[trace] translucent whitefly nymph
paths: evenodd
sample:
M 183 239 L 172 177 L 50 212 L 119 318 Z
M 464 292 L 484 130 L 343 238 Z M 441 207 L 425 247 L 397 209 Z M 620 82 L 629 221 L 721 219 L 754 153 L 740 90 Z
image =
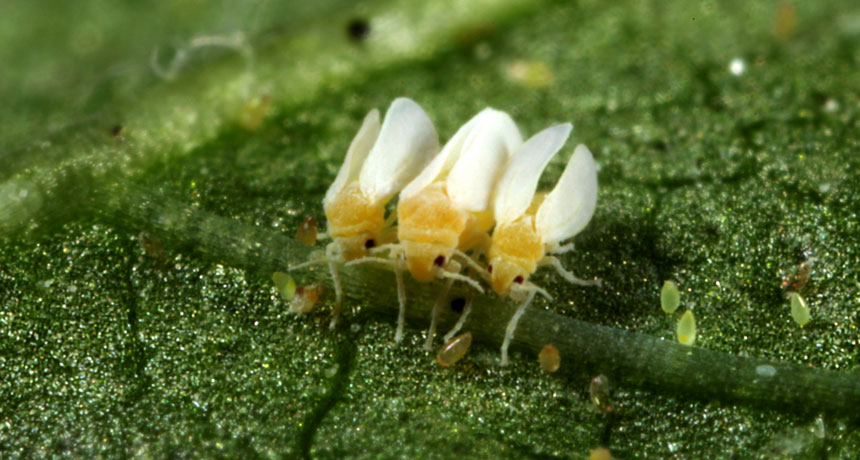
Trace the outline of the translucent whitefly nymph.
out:
M 691 310 L 687 310 L 682 316 L 677 325 L 676 329 L 676 333 L 679 343 L 691 346 L 695 343 L 697 332 L 696 324 L 694 316 Z
M 448 367 L 456 363 L 465 355 L 469 348 L 472 340 L 472 336 L 470 332 L 467 332 L 454 338 L 444 345 L 437 355 L 436 360 L 439 365 L 443 367 Z
M 808 323 L 811 317 L 809 308 L 805 300 L 798 293 L 794 292 L 790 294 L 790 301 L 791 315 L 795 322 L 801 326 L 803 326 Z
M 547 128 L 526 141 L 510 161 L 497 185 L 494 200 L 494 215 L 497 223 L 492 235 L 489 257 L 490 280 L 495 293 L 523 301 L 508 325 L 502 347 L 502 365 L 508 364 L 507 350 L 519 319 L 537 291 L 550 298 L 545 291 L 527 280 L 540 265 L 552 265 L 564 279 L 575 284 L 594 285 L 600 282 L 580 280 L 563 268 L 559 260 L 550 254 L 566 252 L 572 249 L 572 245 L 559 246 L 561 242 L 579 233 L 589 222 L 596 208 L 597 188 L 596 166 L 591 153 L 584 145 L 577 146 L 555 188 L 548 194 L 535 196 L 539 178 L 551 158 L 561 149 L 572 129 L 572 124 L 566 123 Z
M 544 371 L 552 373 L 558 370 L 560 366 L 561 360 L 560 354 L 558 348 L 551 344 L 546 344 L 539 353 L 538 358 L 540 366 Z
M 285 273 L 281 272 L 274 272 L 272 278 L 276 289 L 279 293 L 286 301 L 290 301 L 294 297 L 297 287 L 295 282 L 292 277 Z
M 392 241 L 395 237 L 391 219 L 385 219 L 385 204 L 420 172 L 438 152 L 438 138 L 432 123 L 422 108 L 409 98 L 398 98 L 392 102 L 381 125 L 379 121 L 379 112 L 374 109 L 366 116 L 360 129 L 350 146 L 343 164 L 323 200 L 324 209 L 328 224 L 328 236 L 334 240 L 327 247 L 324 261 L 328 262 L 334 282 L 336 297 L 332 327 L 336 323 L 340 310 L 342 295 L 337 264 L 366 257 L 370 248 Z
M 661 290 L 661 307 L 664 312 L 668 314 L 674 313 L 677 309 L 680 303 L 680 293 L 675 283 L 670 280 L 666 280 Z
M 389 250 L 397 278 L 400 303 L 400 313 L 395 340 L 401 340 L 405 311 L 405 292 L 400 271 L 404 265 L 416 280 L 427 283 L 437 278 L 448 278 L 435 306 L 425 348 L 431 349 L 435 332 L 436 318 L 453 280 L 467 281 L 482 293 L 481 285 L 472 279 L 459 273 L 463 262 L 483 271 L 466 252 L 474 249 L 479 252 L 486 252 L 489 241 L 488 232 L 493 223 L 490 201 L 493 189 L 511 155 L 523 142 L 515 122 L 505 113 L 488 107 L 463 125 L 438 154 L 400 193 L 397 211 L 397 229 L 398 243 L 379 247 L 375 252 Z

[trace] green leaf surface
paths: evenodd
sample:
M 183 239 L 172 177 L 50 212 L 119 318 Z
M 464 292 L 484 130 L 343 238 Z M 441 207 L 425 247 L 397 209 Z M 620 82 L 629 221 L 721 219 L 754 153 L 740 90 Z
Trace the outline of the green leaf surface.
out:
M 587 458 L 591 448 L 606 444 L 617 458 L 855 458 L 860 450 L 855 403 L 860 402 L 857 323 L 860 298 L 860 228 L 858 224 L 860 7 L 850 2 L 550 2 L 525 0 L 316 2 L 80 2 L 14 2 L 2 7 L 0 22 L 0 288 L 0 457 L 279 458 Z M 550 188 L 577 142 L 588 144 L 600 166 L 598 211 L 562 262 L 580 277 L 603 279 L 602 288 L 570 286 L 548 269 L 533 276 L 556 300 L 536 300 L 520 323 L 509 367 L 498 367 L 499 344 L 514 305 L 492 297 L 476 296 L 474 315 L 466 325 L 476 340 L 463 360 L 443 370 L 423 347 L 430 307 L 441 285 L 409 282 L 410 320 L 404 343 L 393 343 L 397 296 L 391 272 L 368 266 L 343 270 L 348 309 L 340 328 L 328 330 L 332 289 L 311 314 L 297 318 L 272 283 L 272 273 L 306 260 L 313 249 L 292 239 L 307 215 L 324 222 L 321 201 L 364 115 L 402 95 L 423 104 L 443 140 L 486 105 L 508 111 L 528 136 L 555 122 L 574 122 L 574 139 L 549 166 L 540 187 Z M 675 326 L 681 312 L 666 316 L 659 304 L 663 281 L 674 280 L 698 324 L 695 347 L 676 345 Z M 812 317 L 802 329 L 795 323 L 782 285 L 804 261 L 814 266 L 801 291 Z M 590 403 L 589 383 L 596 374 L 609 375 L 611 412 L 600 412 Z M 554 375 L 540 370 L 536 351 L 550 341 L 560 349 L 562 365 Z M 329 283 L 323 266 L 289 273 L 300 284 Z M 446 310 L 442 330 L 457 318 Z

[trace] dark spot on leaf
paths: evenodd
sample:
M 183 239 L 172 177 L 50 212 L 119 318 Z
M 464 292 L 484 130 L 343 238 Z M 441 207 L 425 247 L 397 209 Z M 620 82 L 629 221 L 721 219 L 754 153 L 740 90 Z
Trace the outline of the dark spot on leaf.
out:
M 350 20 L 347 26 L 347 32 L 350 39 L 357 42 L 364 41 L 362 40 L 366 39 L 370 32 L 370 26 L 366 19 L 359 18 L 355 18 Z
M 668 150 L 668 146 L 666 142 L 663 140 L 659 140 L 659 139 L 650 142 L 650 146 L 656 150 L 661 152 L 665 152 Z

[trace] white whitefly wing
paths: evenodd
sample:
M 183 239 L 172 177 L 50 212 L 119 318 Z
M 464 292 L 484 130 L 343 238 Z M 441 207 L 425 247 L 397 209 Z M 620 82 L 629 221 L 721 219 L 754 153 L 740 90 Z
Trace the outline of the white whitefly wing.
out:
M 547 164 L 563 145 L 572 130 L 572 124 L 564 123 L 546 129 L 528 139 L 509 161 L 502 176 L 497 183 L 493 199 L 495 220 L 499 224 L 511 222 L 523 215 L 530 205 L 535 193 L 540 176 Z
M 380 129 L 379 112 L 377 109 L 373 109 L 366 116 L 358 132 L 351 142 L 344 161 L 334 181 L 327 190 L 323 203 L 329 203 L 341 189 L 358 176 L 362 166 L 379 134 Z
M 428 116 L 418 104 L 407 98 L 397 98 L 391 103 L 381 127 L 380 133 L 359 174 L 359 186 L 363 193 L 374 202 L 384 201 L 399 191 L 422 170 L 438 151 L 438 138 L 432 123 Z
M 545 245 L 553 245 L 569 238 L 580 232 L 589 222 L 596 208 L 597 194 L 597 169 L 592 154 L 585 145 L 580 144 L 576 148 L 556 186 L 545 198 L 536 214 L 536 227 L 543 240 Z
M 465 124 L 459 128 L 455 134 L 446 144 L 441 151 L 400 193 L 401 198 L 407 198 L 416 194 L 432 183 L 439 177 L 447 174 L 455 163 L 459 158 L 465 143 L 469 135 L 478 124 L 485 109 Z
M 462 147 L 463 151 L 447 176 L 446 187 L 448 195 L 461 209 L 477 212 L 489 210 L 491 197 L 495 186 L 510 158 L 522 145 L 522 137 L 515 123 L 507 113 L 489 108 L 481 112 L 476 118 L 480 117 L 479 122 L 471 132 Z

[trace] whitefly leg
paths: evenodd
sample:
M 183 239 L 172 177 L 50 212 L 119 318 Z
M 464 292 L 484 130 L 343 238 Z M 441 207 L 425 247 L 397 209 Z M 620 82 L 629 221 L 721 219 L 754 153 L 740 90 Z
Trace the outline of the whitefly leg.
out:
M 395 342 L 399 342 L 402 341 L 405 322 L 406 308 L 406 294 L 402 271 L 404 271 L 401 268 L 396 266 L 394 269 L 396 279 L 399 308 L 398 321 L 395 336 Z
M 287 268 L 287 271 L 292 271 L 314 265 L 332 262 L 335 260 L 330 259 L 326 254 L 326 256 L 315 259 L 310 260 L 303 263 L 292 265 Z
M 443 337 L 443 342 L 447 343 L 451 341 L 456 334 L 461 330 L 467 319 L 471 311 L 472 299 L 470 295 L 466 300 L 463 311 L 460 316 L 457 322 L 447 334 Z
M 449 260 L 444 269 L 437 271 L 437 277 L 448 278 L 448 287 L 456 280 L 463 280 L 475 285 L 478 285 L 474 280 L 458 273 L 463 269 L 461 264 L 454 260 Z M 447 343 L 462 326 L 464 324 L 470 310 L 470 308 L 464 308 L 455 326 L 444 336 L 443 341 Z M 442 296 L 438 298 L 436 306 L 439 310 L 434 309 L 434 315 L 438 315 L 447 297 L 447 287 L 443 291 Z M 471 307 L 471 296 L 470 298 L 467 307 Z M 482 288 L 479 292 L 483 293 Z
M 353 260 L 344 265 L 350 266 L 367 263 L 377 263 L 389 266 L 394 270 L 396 280 L 399 306 L 398 323 L 395 335 L 395 341 L 398 342 L 402 341 L 405 323 L 406 303 L 406 296 L 405 287 L 403 279 L 403 265 L 399 252 L 399 245 L 384 245 L 393 252 L 387 257 L 378 257 L 368 256 Z
M 341 312 L 342 298 L 342 287 L 339 275 L 338 263 L 333 262 L 329 262 L 329 267 L 332 278 L 336 296 L 335 303 L 333 310 L 333 315 L 330 324 L 330 329 L 334 329 L 336 326 Z
M 549 251 L 553 254 L 562 254 L 573 251 L 575 248 L 574 242 L 573 244 L 572 242 L 567 244 L 559 246 L 551 251 Z
M 463 261 L 483 279 L 487 281 L 491 280 L 491 276 L 489 272 L 477 262 L 475 258 L 461 251 L 454 249 L 453 251 L 455 255 L 459 256 Z
M 340 252 L 340 248 L 334 240 L 326 246 L 326 257 L 335 290 L 336 299 L 330 324 L 330 329 L 334 329 L 336 326 L 341 312 L 342 300 L 342 286 L 339 275 L 339 263 L 343 262 Z
M 514 336 L 517 325 L 518 322 L 533 299 L 537 291 L 532 290 L 524 301 L 520 305 L 510 320 L 507 326 L 505 335 L 501 349 L 501 365 L 505 366 L 509 363 L 508 354 L 508 348 Z
M 389 251 L 391 258 L 399 257 L 403 250 L 403 246 L 398 243 L 388 243 L 375 246 L 368 251 L 370 254 L 375 255 L 387 251 Z
M 352 260 L 343 264 L 346 266 L 351 266 L 368 263 L 376 263 L 384 265 L 388 265 L 392 267 L 396 267 L 397 263 L 393 261 L 386 258 L 366 256 L 361 258 Z
M 444 303 L 446 301 L 449 290 L 454 281 L 454 278 L 447 278 L 442 290 L 435 303 L 431 315 L 431 320 L 425 344 L 425 349 L 432 350 L 433 346 L 433 339 L 434 339 L 437 327 L 438 317 Z
M 441 271 L 438 276 L 442 278 L 447 278 L 452 282 L 458 280 L 471 285 L 474 289 L 483 294 L 484 290 L 479 283 L 470 277 L 457 273 L 445 271 Z
M 582 286 L 595 286 L 599 287 L 602 286 L 602 280 L 598 279 L 590 280 L 584 280 L 577 277 L 563 267 L 559 259 L 553 256 L 545 256 L 539 261 L 539 265 L 552 265 L 561 277 L 570 283 Z

